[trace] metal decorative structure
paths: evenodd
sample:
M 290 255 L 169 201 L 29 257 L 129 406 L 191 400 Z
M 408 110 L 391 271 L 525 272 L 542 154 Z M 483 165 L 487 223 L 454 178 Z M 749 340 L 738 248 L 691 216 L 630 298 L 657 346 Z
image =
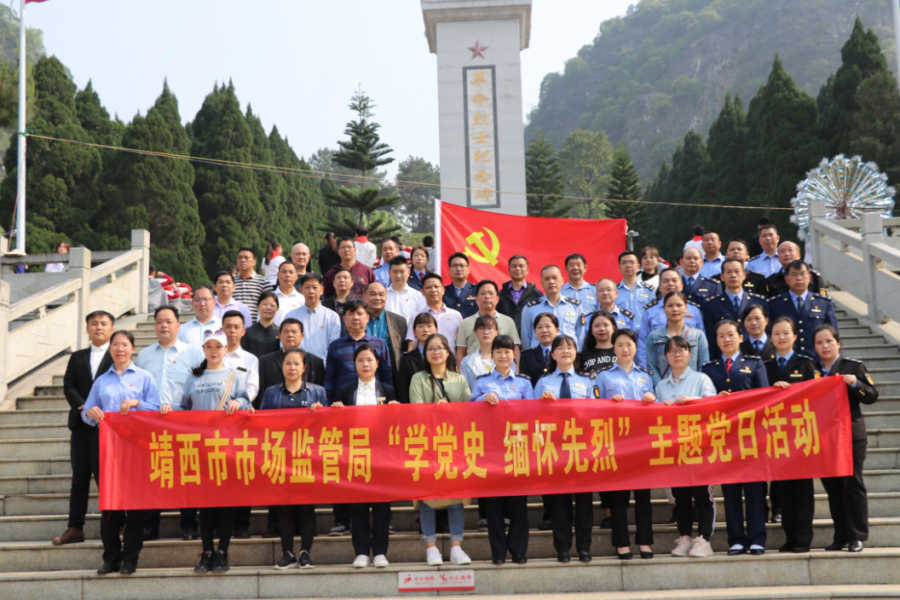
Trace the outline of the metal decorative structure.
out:
M 889 218 L 895 205 L 894 198 L 896 190 L 888 185 L 887 176 L 879 171 L 878 165 L 873 162 L 864 162 L 860 156 L 849 158 L 839 155 L 830 160 L 824 158 L 817 168 L 807 173 L 807 178 L 797 185 L 797 194 L 791 201 L 795 214 L 790 220 L 799 226 L 804 240 L 809 232 L 810 202 L 814 200 L 825 201 L 827 220 L 859 219 L 863 213 L 874 212 L 882 213 L 883 217 Z

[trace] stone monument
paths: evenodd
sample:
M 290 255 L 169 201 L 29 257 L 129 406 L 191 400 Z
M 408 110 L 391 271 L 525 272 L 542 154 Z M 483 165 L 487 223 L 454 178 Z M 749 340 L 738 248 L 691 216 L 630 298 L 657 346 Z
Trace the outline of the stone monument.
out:
M 530 32 L 531 0 L 420 0 L 430 52 L 437 54 L 440 142 L 441 199 L 454 204 L 512 215 L 526 215 L 525 151 L 521 88 L 520 52 L 529 46 Z

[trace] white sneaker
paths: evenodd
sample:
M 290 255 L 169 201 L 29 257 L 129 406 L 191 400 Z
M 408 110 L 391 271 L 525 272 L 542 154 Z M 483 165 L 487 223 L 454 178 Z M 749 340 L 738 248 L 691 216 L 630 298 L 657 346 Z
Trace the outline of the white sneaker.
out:
M 352 568 L 364 568 L 369 566 L 369 555 L 358 555 L 352 564 Z
M 702 558 L 712 556 L 714 553 L 709 542 L 705 540 L 702 536 L 699 536 L 693 540 L 692 548 L 690 549 L 689 556 L 695 558 Z
M 377 568 L 384 568 L 390 565 L 385 555 L 378 555 L 374 557 L 373 565 Z
M 471 560 L 469 556 L 464 552 L 460 546 L 452 546 L 451 549 L 450 558 L 451 564 L 456 565 L 467 565 L 471 564 Z
M 684 557 L 688 556 L 692 548 L 692 542 L 690 537 L 686 536 L 681 536 L 675 540 L 676 545 L 671 553 L 673 556 Z
M 440 550 L 436 547 L 428 547 L 426 552 L 427 562 L 428 566 L 439 566 L 443 564 L 442 556 Z

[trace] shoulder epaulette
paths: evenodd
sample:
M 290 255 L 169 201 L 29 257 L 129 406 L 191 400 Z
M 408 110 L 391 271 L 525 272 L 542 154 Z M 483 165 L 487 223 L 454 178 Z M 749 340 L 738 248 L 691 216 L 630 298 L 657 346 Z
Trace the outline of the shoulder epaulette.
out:
M 802 360 L 804 360 L 815 363 L 814 359 L 808 356 L 803 354 L 795 353 L 794 356 Z
M 633 319 L 635 315 L 626 309 L 622 308 L 623 309 L 619 309 L 621 313 L 628 317 Z
M 533 306 L 538 304 L 541 302 L 542 298 L 539 298 L 528 302 L 527 306 Z
M 757 294 L 753 292 L 745 292 L 747 293 L 749 297 L 765 300 L 765 297 L 759 294 Z
M 831 303 L 832 299 L 824 294 L 825 293 L 821 293 L 809 292 L 811 293 L 813 297 L 821 299 L 827 300 Z
M 688 300 L 688 304 L 697 307 L 697 308 L 702 310 L 702 308 L 698 303 L 691 300 Z
M 530 381 L 530 377 L 526 375 L 519 373 L 518 374 L 517 372 L 516 377 L 520 377 Z M 546 370 L 545 371 L 546 373 Z
M 479 375 L 476 376 L 476 379 L 478 379 L 486 377 L 490 375 L 493 371 L 489 372 L 491 373 L 486 373 Z
M 850 362 L 862 364 L 864 362 L 861 360 L 853 358 L 845 357 L 842 356 L 842 359 Z
M 789 292 L 782 294 L 776 296 L 771 299 L 771 301 L 775 301 L 781 298 L 784 298 L 784 301 L 790 301 Z
M 710 365 L 715 365 L 719 364 L 719 361 L 717 360 L 712 360 L 702 365 L 702 367 L 700 368 Z
M 749 262 L 758 258 L 762 255 L 760 254 L 757 255 L 752 257 L 747 261 Z
M 632 368 L 646 373 L 647 374 L 651 374 L 651 372 L 647 369 L 636 364 L 634 364 Z
M 759 356 L 754 354 L 754 355 L 747 354 L 747 355 L 742 354 L 741 356 L 742 360 L 745 359 L 750 359 L 757 360 L 762 362 L 762 358 Z
M 657 300 L 654 300 L 646 305 L 644 307 L 645 310 L 650 308 L 658 304 L 659 302 L 658 298 Z
M 592 380 L 596 380 L 597 372 L 592 370 L 590 371 L 584 371 L 579 373 L 579 375 L 586 377 L 587 377 Z
M 655 291 L 653 287 L 642 281 L 641 283 L 640 281 L 640 285 L 651 291 Z
M 580 300 L 563 296 L 561 296 L 561 298 L 564 302 L 568 302 L 576 306 L 581 304 Z

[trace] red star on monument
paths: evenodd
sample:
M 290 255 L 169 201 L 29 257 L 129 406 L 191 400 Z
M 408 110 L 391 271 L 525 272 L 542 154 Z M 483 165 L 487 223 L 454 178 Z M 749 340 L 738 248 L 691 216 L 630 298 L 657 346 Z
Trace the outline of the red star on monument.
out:
M 467 49 L 473 53 L 471 58 L 474 59 L 477 57 L 485 58 L 484 51 L 489 48 L 486 46 L 480 46 L 479 42 L 477 39 L 474 47 L 468 47 Z

